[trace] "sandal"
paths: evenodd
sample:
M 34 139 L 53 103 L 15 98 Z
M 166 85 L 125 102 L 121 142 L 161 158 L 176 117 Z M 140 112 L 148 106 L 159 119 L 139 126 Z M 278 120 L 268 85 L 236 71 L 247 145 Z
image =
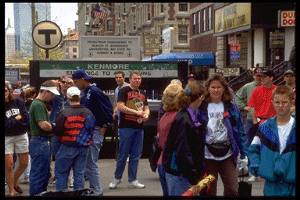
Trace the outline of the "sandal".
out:
M 23 190 L 18 186 L 13 188 L 15 189 L 14 190 L 20 194 L 24 193 L 23 192 Z

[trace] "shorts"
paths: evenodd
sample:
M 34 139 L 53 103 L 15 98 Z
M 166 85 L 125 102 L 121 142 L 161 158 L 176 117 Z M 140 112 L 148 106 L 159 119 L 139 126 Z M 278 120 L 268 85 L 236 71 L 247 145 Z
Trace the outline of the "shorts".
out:
M 29 151 L 29 142 L 28 135 L 26 132 L 25 134 L 14 136 L 5 136 L 5 154 L 11 154 L 18 153 L 16 154 L 24 153 L 28 153 Z

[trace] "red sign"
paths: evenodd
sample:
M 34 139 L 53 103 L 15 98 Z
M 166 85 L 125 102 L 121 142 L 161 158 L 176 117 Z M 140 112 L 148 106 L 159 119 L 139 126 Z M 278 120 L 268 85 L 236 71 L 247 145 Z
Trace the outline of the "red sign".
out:
M 296 23 L 295 20 L 296 19 L 295 16 L 295 11 L 281 11 L 280 26 L 283 27 L 294 27 Z

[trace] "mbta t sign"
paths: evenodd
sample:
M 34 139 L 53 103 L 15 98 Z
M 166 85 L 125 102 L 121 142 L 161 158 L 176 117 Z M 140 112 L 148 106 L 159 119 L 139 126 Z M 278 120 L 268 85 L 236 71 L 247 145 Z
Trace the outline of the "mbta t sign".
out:
M 32 34 L 33 40 L 37 46 L 46 50 L 46 58 L 50 57 L 48 56 L 47 56 L 49 48 L 50 49 L 52 49 L 58 46 L 60 43 L 62 39 L 62 33 L 58 25 L 53 22 L 49 21 L 42 21 L 35 25 L 35 26 L 33 29 Z

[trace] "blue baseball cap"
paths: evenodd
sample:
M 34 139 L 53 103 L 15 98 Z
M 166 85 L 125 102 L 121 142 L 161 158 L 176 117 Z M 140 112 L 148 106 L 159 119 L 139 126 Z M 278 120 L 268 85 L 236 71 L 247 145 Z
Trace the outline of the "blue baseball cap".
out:
M 74 80 L 84 78 L 85 80 L 89 80 L 93 78 L 93 77 L 88 75 L 84 69 L 80 69 L 76 71 L 72 74 L 72 79 L 76 79 Z

